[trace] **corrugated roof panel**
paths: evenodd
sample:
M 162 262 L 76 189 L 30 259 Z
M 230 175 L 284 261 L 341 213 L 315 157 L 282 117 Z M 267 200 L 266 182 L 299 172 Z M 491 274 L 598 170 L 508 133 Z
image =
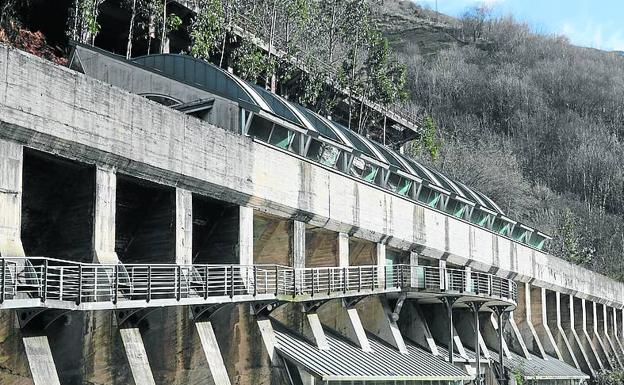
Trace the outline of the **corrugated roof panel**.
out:
M 511 370 L 517 369 L 527 380 L 536 379 L 585 379 L 590 377 L 586 374 L 562 361 L 552 357 L 550 357 L 546 360 L 532 354 L 530 360 L 515 353 L 511 352 L 511 358 L 503 357 L 503 365 L 507 368 Z M 493 361 L 499 363 L 499 356 L 497 352 L 490 351 Z
M 373 352 L 365 352 L 334 332 L 326 329 L 326 335 L 330 349 L 323 351 L 311 344 L 302 336 L 286 328 L 281 324 L 274 322 L 275 333 L 278 345 L 277 350 L 281 355 L 303 367 L 309 372 L 325 380 L 353 379 L 384 380 L 390 379 L 417 380 L 435 379 L 444 380 L 468 380 L 472 377 L 460 369 L 429 353 L 411 343 L 407 343 L 408 354 L 402 354 L 396 349 L 390 346 L 371 334 L 368 336 Z

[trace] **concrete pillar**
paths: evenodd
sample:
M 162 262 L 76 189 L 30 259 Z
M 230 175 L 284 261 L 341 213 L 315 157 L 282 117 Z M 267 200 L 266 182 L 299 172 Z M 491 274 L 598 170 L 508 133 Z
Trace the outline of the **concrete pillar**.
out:
M 532 312 L 533 308 L 532 299 L 532 289 L 530 283 L 519 283 L 519 296 L 518 307 L 513 313 L 520 335 L 524 342 L 527 349 L 528 350 L 542 358 L 547 358 L 547 357 L 535 327 L 533 324 L 533 317 Z M 536 307 L 539 307 L 539 303 L 535 303 Z
M 306 228 L 306 223 L 300 221 L 294 220 L 292 224 L 292 229 L 291 240 L 292 244 L 291 251 L 291 266 L 295 268 L 305 268 L 305 252 L 306 246 L 305 242 Z
M 21 228 L 23 156 L 23 146 L 13 142 L 0 140 L 0 257 L 9 258 L 15 258 L 26 257 L 21 240 Z M 47 335 L 30 335 L 23 329 L 21 337 L 32 379 L 35 385 L 56 385 L 60 384 L 59 378 L 50 347 Z
M 447 275 L 445 270 L 447 266 L 447 262 L 444 260 L 439 260 L 440 276 L 439 280 L 440 282 L 440 290 L 445 290 L 447 286 L 446 283 L 446 279 Z
M 253 252 L 253 217 L 254 213 L 252 208 L 248 207 L 240 206 L 239 210 L 239 263 L 242 265 L 251 265 L 254 263 Z
M 546 310 L 548 322 L 549 325 L 554 325 L 552 328 L 553 334 L 555 341 L 564 361 L 580 370 L 582 370 L 571 344 L 566 333 L 566 328 L 564 328 L 561 303 L 561 294 L 558 292 L 547 292 L 546 306 Z M 569 313 L 565 317 L 569 318 Z
M 408 354 L 406 346 L 397 324 L 398 314 L 393 314 L 394 309 L 390 305 L 387 299 L 383 296 L 377 297 L 369 297 L 361 301 L 358 306 L 361 311 L 363 324 L 368 331 L 375 334 L 389 345 L 395 347 L 401 354 Z
M 614 339 L 610 329 L 611 329 L 610 314 L 606 305 L 603 304 L 599 306 L 599 310 L 598 315 L 602 322 L 599 323 L 599 330 L 607 347 L 609 351 L 609 357 L 612 363 L 612 368 L 616 368 L 615 364 L 617 364 L 617 367 L 622 368 L 621 351 Z
M 119 259 L 115 251 L 115 227 L 116 205 L 116 174 L 113 169 L 96 166 L 96 174 L 94 211 L 93 230 L 93 260 L 95 263 L 108 264 L 114 264 L 118 263 Z
M 532 313 L 531 311 L 533 322 L 543 346 L 544 350 L 547 354 L 560 360 L 564 359 L 555 340 L 553 333 L 549 325 L 547 303 L 547 294 L 546 289 L 542 288 L 534 287 L 531 289 Z
M 346 308 L 346 313 L 348 322 L 343 325 L 347 326 L 343 329 L 343 334 L 365 352 L 371 352 L 372 350 L 371 346 L 365 331 L 358 313 L 356 308 Z
M 119 329 L 126 354 L 131 370 L 135 384 L 136 385 L 155 385 L 154 377 L 151 370 L 141 334 L 138 328 L 134 327 L 126 328 Z
M 190 191 L 179 188 L 175 188 L 175 263 L 181 265 L 192 265 L 192 245 L 193 213 L 192 194 Z
M 205 355 L 213 381 L 216 384 L 230 385 L 231 383 L 222 356 L 212 325 L 211 321 L 200 321 L 195 323 L 196 329 L 200 338 L 201 345 Z
M 338 235 L 338 267 L 349 267 L 349 234 L 340 232 Z
M 591 326 L 588 322 L 588 308 L 585 299 L 579 299 L 575 300 L 573 299 L 575 314 L 575 325 L 577 325 L 577 331 L 580 335 L 583 344 L 585 349 L 588 353 L 592 365 L 595 370 L 601 370 L 605 368 L 597 349 L 593 342 L 592 336 L 590 334 Z M 579 306 L 577 301 L 581 301 Z M 580 324 L 578 323 L 580 318 Z
M 403 306 L 400 319 L 399 318 L 398 323 L 401 333 L 411 340 L 422 346 L 426 347 L 434 356 L 440 356 L 437 345 L 422 311 L 417 302 L 406 300 Z
M 618 310 L 615 308 L 611 308 L 611 311 L 607 312 L 611 315 L 608 317 L 610 320 L 608 327 L 612 338 L 619 357 L 623 368 L 624 366 L 624 346 L 621 339 L 622 335 L 620 328 L 619 330 L 618 315 Z
M 418 269 L 419 262 L 419 258 L 418 253 L 414 251 L 410 251 L 409 261 L 410 267 L 410 286 L 415 288 L 420 286 L 419 285 L 419 267 Z
M 22 188 L 23 147 L 17 143 L 0 140 L 0 257 L 24 257 L 25 255 L 20 236 L 21 230 Z
M 472 269 L 470 266 L 466 266 L 464 267 L 465 273 L 465 278 L 466 276 L 465 282 L 465 286 L 464 290 L 467 292 L 472 292 Z
M 530 360 L 531 356 L 529 352 L 521 332 L 515 321 L 514 312 L 510 312 L 509 316 L 509 320 L 507 321 L 509 342 L 508 346 L 511 346 L 512 350 Z
M 582 323 L 583 318 L 581 313 L 576 314 L 576 307 L 574 301 L 574 297 L 570 295 L 566 300 L 560 302 L 562 309 L 562 315 L 567 314 L 567 319 L 564 319 L 564 326 L 568 334 L 568 338 L 572 345 L 573 350 L 582 371 L 593 376 L 596 376 L 596 371 L 590 357 L 591 352 L 587 351 L 584 341 L 581 336 L 582 335 L 582 327 L 579 327 Z M 577 328 L 581 331 L 577 332 Z
M 277 342 L 273 328 L 270 319 L 265 317 L 259 317 L 256 321 L 266 350 L 270 358 L 272 366 L 278 366 L 280 363 L 279 357 L 276 349 L 277 347 Z
M 611 356 L 612 354 L 611 350 L 603 336 L 600 330 L 603 323 L 602 314 L 598 312 L 598 307 L 596 303 L 588 301 L 587 306 L 588 314 L 589 312 L 588 318 L 592 318 L 589 324 L 591 327 L 590 335 L 592 336 L 592 341 L 600 357 L 601 361 L 605 367 L 614 368 L 614 363 Z
M 386 245 L 381 243 L 376 243 L 376 264 L 378 268 L 378 287 L 383 288 L 386 282 L 386 275 L 391 274 L 391 270 L 386 270 Z
M 320 350 L 329 350 L 330 348 L 320 320 L 317 313 L 306 313 L 306 323 L 304 326 L 304 335 L 309 339 L 314 342 L 316 347 Z

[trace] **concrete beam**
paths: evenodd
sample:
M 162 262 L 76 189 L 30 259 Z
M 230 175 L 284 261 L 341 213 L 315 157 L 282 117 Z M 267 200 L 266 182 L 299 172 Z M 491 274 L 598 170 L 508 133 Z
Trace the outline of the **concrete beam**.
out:
M 22 190 L 23 156 L 23 146 L 14 142 L 0 140 L 0 256 L 8 258 L 13 257 L 25 257 L 24 250 L 20 236 L 21 230 Z
M 272 325 L 270 319 L 265 317 L 257 317 L 256 322 L 258 327 L 266 350 L 269 356 L 271 363 L 271 365 L 275 367 L 280 365 L 280 360 L 276 349 L 278 345 Z
M 201 341 L 201 345 L 205 355 L 214 384 L 230 385 L 231 383 L 222 356 L 214 331 L 211 321 L 200 321 L 195 323 L 196 329 Z
M 538 335 L 547 354 L 560 360 L 565 360 L 559 348 L 552 331 L 549 325 L 547 303 L 547 292 L 545 288 L 533 287 L 531 289 L 533 323 L 536 327 Z M 556 321 L 552 323 L 556 325 Z
M 390 345 L 397 349 L 401 354 L 408 354 L 407 349 L 398 325 L 394 315 L 387 298 L 383 296 L 377 297 L 370 297 L 363 300 L 357 305 L 363 315 L 361 318 L 365 329 L 373 333 Z
M 96 174 L 93 230 L 93 260 L 95 263 L 108 264 L 114 264 L 118 263 L 119 259 L 115 251 L 115 229 L 116 207 L 116 175 L 115 170 L 107 167 L 97 166 L 95 173 Z
M 175 188 L 175 263 L 181 265 L 191 265 L 193 260 L 192 249 L 193 212 L 192 195 L 190 191 L 180 188 Z
M 60 385 L 59 379 L 47 336 L 43 335 L 37 336 L 27 336 L 22 339 L 28 360 L 33 381 L 35 385 Z
M 511 312 L 508 320 L 506 323 L 506 328 L 502 330 L 506 331 L 506 333 L 508 340 L 508 345 L 512 350 L 518 354 L 530 359 L 531 355 L 524 340 L 519 328 L 516 323 L 514 316 L 514 312 Z
M 611 330 L 610 313 L 609 313 L 606 305 L 597 304 L 598 324 L 598 331 L 606 345 L 609 352 L 609 358 L 611 363 L 612 369 L 618 368 L 622 368 L 621 351 L 612 337 Z
M 136 328 L 132 327 L 133 328 L 121 328 L 119 329 L 121 337 L 133 377 L 135 385 L 155 385 L 154 378 L 150 366 L 140 331 Z
M 330 348 L 324 330 L 317 313 L 306 313 L 306 319 L 304 322 L 304 335 L 316 344 L 314 345 L 320 350 L 329 350 Z
M 416 301 L 407 300 L 403 305 L 400 317 L 398 323 L 401 333 L 409 339 L 426 348 L 435 356 L 440 356 L 439 350 L 420 307 Z

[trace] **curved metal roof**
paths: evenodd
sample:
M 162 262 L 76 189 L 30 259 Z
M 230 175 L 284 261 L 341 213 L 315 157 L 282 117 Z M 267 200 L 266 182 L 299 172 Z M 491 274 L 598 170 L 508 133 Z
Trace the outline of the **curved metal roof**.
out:
M 252 104 L 261 110 L 293 123 L 307 131 L 311 131 L 331 141 L 345 146 L 365 155 L 382 165 L 395 167 L 439 190 L 445 191 L 497 213 L 504 214 L 500 207 L 484 194 L 474 191 L 462 183 L 454 180 L 437 171 L 427 168 L 415 160 L 400 154 L 306 108 L 291 102 L 254 84 L 249 83 L 234 75 L 205 61 L 187 55 L 167 54 L 155 54 L 136 58 L 131 60 L 136 64 L 146 67 L 173 79 L 235 101 L 242 101 Z

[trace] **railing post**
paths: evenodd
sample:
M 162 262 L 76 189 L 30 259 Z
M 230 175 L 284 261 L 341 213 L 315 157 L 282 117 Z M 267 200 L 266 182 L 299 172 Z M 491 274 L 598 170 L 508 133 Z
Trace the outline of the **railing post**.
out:
M 118 299 L 119 279 L 119 264 L 116 264 L 115 266 L 114 279 L 114 289 L 113 304 L 117 304 Z M 96 279 L 97 281 L 97 276 Z
M 276 264 L 275 269 L 275 296 L 278 296 L 279 294 L 279 268 Z
M 331 295 L 331 293 L 333 289 L 334 271 L 333 267 L 332 269 L 329 270 L 329 274 L 328 291 L 328 295 Z
M 311 292 L 311 296 L 313 297 L 314 296 L 315 288 L 315 277 L 316 269 L 313 269 L 312 272 Z
M 152 282 L 151 284 L 152 274 L 152 266 L 150 265 L 148 265 L 147 276 L 147 295 L 146 302 L 150 302 L 151 298 Z
M 348 269 L 345 267 L 343 267 L 343 279 L 344 283 L 343 288 L 343 293 L 347 293 L 346 292 L 348 289 L 349 280 L 348 273 Z
M 208 282 L 208 274 L 209 274 L 208 270 L 208 266 L 204 266 L 205 273 L 204 280 L 204 300 L 207 300 L 208 296 L 209 285 Z
M 297 271 L 294 267 L 292 270 L 293 276 L 293 285 L 292 290 L 293 288 L 293 295 L 292 293 L 293 298 L 295 298 L 297 294 L 297 292 L 296 287 L 297 289 L 296 283 Z
M 230 298 L 233 298 L 234 296 L 234 287 L 235 289 L 234 280 L 234 269 L 233 265 L 230 265 L 230 288 L 231 286 L 230 293 Z
M 253 268 L 253 283 L 254 289 L 253 293 L 254 297 L 256 296 L 258 291 L 257 288 L 257 266 L 254 265 Z
M 48 284 L 48 276 L 47 278 L 48 272 L 48 259 L 44 260 L 43 275 L 42 280 L 43 278 L 43 287 L 42 298 L 42 302 L 45 302 L 47 298 Z
M 0 303 L 4 303 L 5 299 L 6 278 L 6 260 L 2 258 L 1 264 L 2 274 L 1 281 L 0 286 L 1 284 L 0 293 Z
M 361 290 L 362 282 L 362 270 L 361 266 L 358 266 L 358 292 L 362 291 Z
M 83 265 L 81 264 L 79 264 L 78 277 L 78 293 L 76 301 L 76 305 L 80 305 L 81 304 L 82 292 L 83 288 L 82 287 L 83 267 Z
M 179 265 L 176 266 L 177 284 L 177 290 L 176 297 L 177 301 L 180 301 L 181 300 L 182 292 L 182 275 L 181 266 Z
M 59 269 L 59 300 L 63 300 L 63 279 L 64 273 L 63 275 L 64 269 L 64 268 L 62 265 Z

